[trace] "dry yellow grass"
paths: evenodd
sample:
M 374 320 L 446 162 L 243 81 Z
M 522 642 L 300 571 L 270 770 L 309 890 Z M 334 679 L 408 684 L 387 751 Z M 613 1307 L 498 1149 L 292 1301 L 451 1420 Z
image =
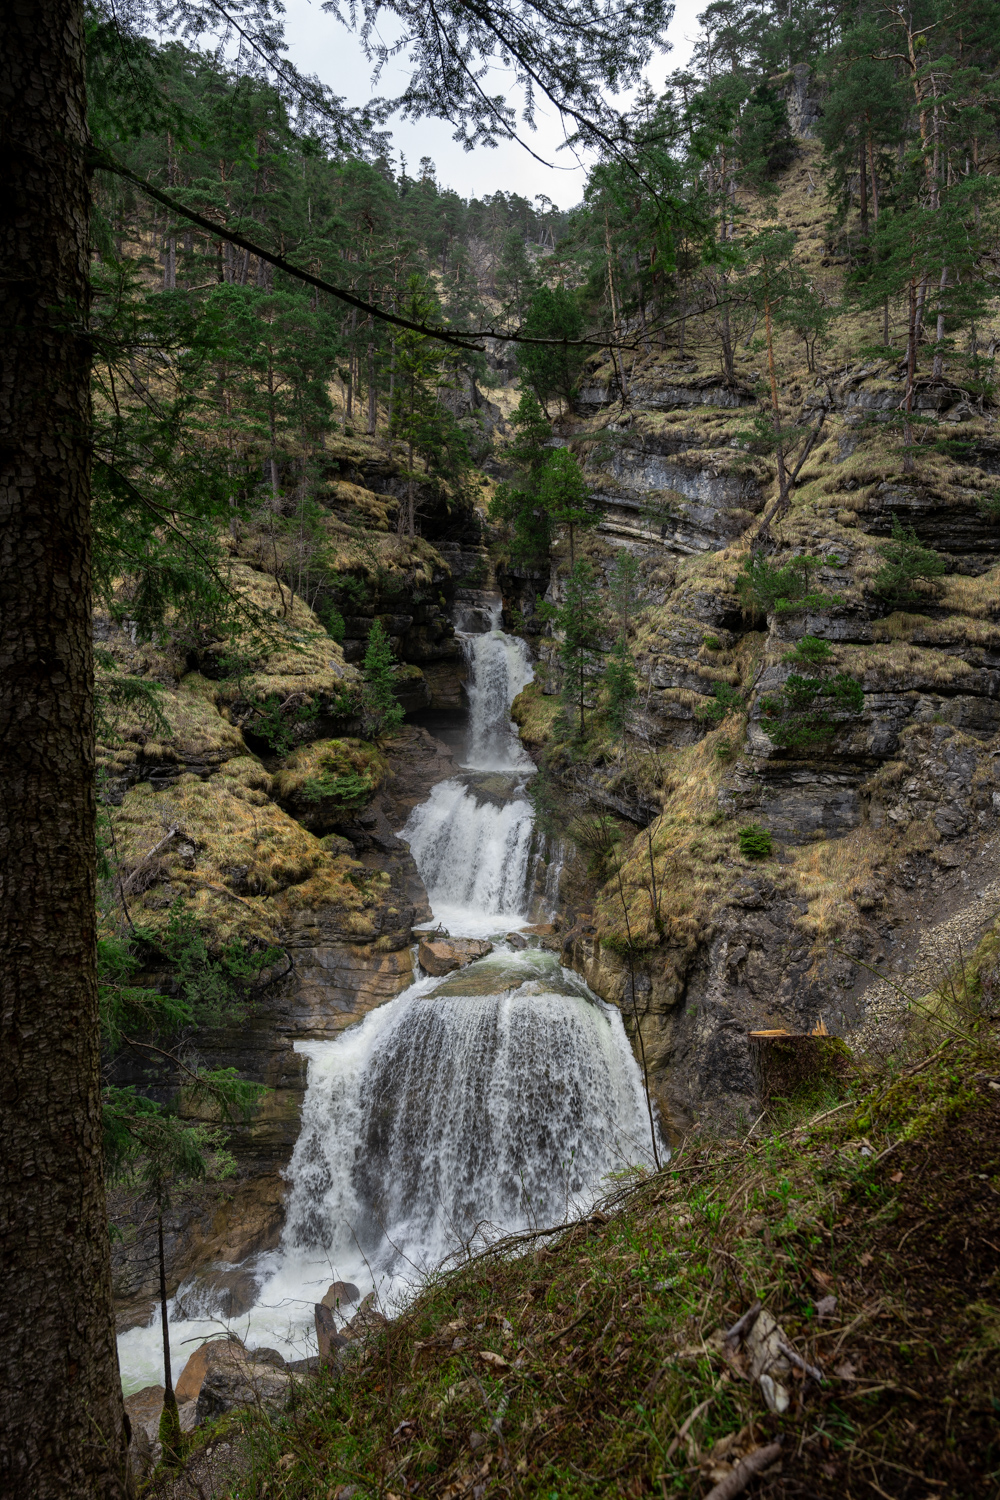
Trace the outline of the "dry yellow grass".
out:
M 110 705 L 105 712 L 106 729 L 97 746 L 98 766 L 112 778 L 132 774 L 140 759 L 147 764 L 196 763 L 214 766 L 247 752 L 241 732 L 220 715 L 214 701 L 217 685 L 196 673 L 189 673 L 175 688 L 164 690 L 157 699 L 159 709 L 168 726 L 166 730 L 154 724 L 142 710 L 132 707 L 117 711 Z M 110 674 L 106 681 L 114 682 L 116 674 Z
M 231 761 L 208 780 L 186 774 L 161 793 L 145 782 L 128 791 L 120 808 L 111 813 L 121 883 L 135 915 L 155 928 L 167 923 L 171 902 L 181 897 L 203 920 L 211 940 L 228 941 L 235 936 L 272 941 L 281 915 L 271 898 L 287 893 L 290 887 L 309 887 L 301 903 L 340 907 L 346 917 L 361 912 L 371 897 L 355 881 L 360 864 L 348 855 L 328 853 L 317 839 L 269 798 L 273 779 L 255 758 L 245 755 Z

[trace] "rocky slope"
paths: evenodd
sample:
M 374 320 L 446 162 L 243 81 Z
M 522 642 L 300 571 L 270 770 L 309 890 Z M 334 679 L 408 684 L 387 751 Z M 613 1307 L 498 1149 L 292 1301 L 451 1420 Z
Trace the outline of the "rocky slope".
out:
M 547 772 L 570 831 L 607 814 L 615 821 L 623 885 L 580 857 L 567 878 L 565 959 L 639 1024 L 660 1107 L 675 1131 L 758 1113 L 746 1033 L 756 1028 L 828 1029 L 849 1035 L 865 1016 L 870 975 L 856 960 L 904 976 L 922 928 L 959 909 L 997 875 L 1000 739 L 1000 536 L 995 489 L 1000 453 L 993 412 L 946 379 L 919 385 L 918 406 L 935 420 L 908 474 L 899 431 L 886 425 L 901 403 L 903 380 L 897 359 L 860 359 L 851 353 L 871 332 L 844 318 L 813 374 L 790 336 L 778 345 L 783 421 L 825 421 L 792 494 L 791 508 L 764 539 L 767 566 L 776 569 L 814 557 L 808 607 L 756 608 L 738 583 L 762 514 L 777 494 L 773 458 L 754 453 L 746 419 L 761 390 L 761 354 L 740 347 L 736 383 L 722 383 L 709 334 L 690 336 L 685 361 L 655 350 L 638 359 L 624 394 L 607 365 L 595 369 L 556 434 L 583 461 L 603 521 L 583 545 L 605 586 L 616 551 L 624 547 L 639 561 L 644 599 L 629 636 L 642 683 L 627 747 L 609 741 L 596 714 L 587 744 L 572 743 L 558 720 L 559 642 L 536 616 L 537 599 L 559 600 L 569 559 L 556 556 L 548 579 L 503 574 L 508 618 L 534 625 L 540 677 L 515 705 L 525 740 Z M 774 742 L 766 707 L 794 673 L 850 674 L 864 689 L 861 711 L 837 714 L 829 736 L 798 748 Z M 824 241 L 825 203 L 810 191 L 813 148 L 805 141 L 782 186 L 777 215 L 800 231 L 796 254 L 834 298 L 840 281 Z M 904 604 L 880 592 L 879 574 L 895 520 L 945 560 L 940 578 L 915 581 Z M 740 853 L 739 830 L 752 822 L 772 834 L 773 855 L 753 860 Z M 823 669 L 788 660 L 805 636 L 828 646 Z M 724 722 L 707 718 L 719 687 L 739 695 Z M 632 933 L 632 972 L 624 957 Z

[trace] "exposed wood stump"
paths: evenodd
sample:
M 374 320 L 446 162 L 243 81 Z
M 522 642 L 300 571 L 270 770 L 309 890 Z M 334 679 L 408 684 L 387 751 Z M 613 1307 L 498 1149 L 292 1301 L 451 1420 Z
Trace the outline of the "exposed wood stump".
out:
M 850 1070 L 851 1052 L 840 1038 L 822 1034 L 792 1033 L 778 1030 L 750 1032 L 748 1039 L 751 1060 L 754 1068 L 761 1104 L 766 1108 L 780 1101 L 790 1100 L 819 1086 L 834 1084 L 843 1080 Z

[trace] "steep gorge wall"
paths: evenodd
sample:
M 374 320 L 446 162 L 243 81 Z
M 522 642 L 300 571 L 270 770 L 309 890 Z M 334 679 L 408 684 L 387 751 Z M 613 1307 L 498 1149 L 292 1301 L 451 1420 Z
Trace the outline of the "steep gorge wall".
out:
M 900 440 L 882 421 L 902 400 L 902 380 L 895 362 L 850 361 L 815 378 L 794 365 L 781 394 L 792 420 L 827 406 L 825 426 L 768 550 L 776 567 L 803 553 L 824 559 L 812 587 L 836 603 L 754 617 L 736 591 L 737 578 L 759 515 L 775 494 L 773 463 L 746 450 L 743 389 L 726 390 L 694 359 L 684 366 L 654 353 L 634 371 L 627 403 L 607 380 L 595 380 L 558 434 L 583 460 L 602 524 L 583 546 L 605 585 L 616 550 L 625 547 L 639 560 L 646 602 L 630 638 L 641 681 L 629 761 L 598 730 L 582 749 L 557 726 L 558 640 L 545 627 L 534 637 L 539 679 L 515 705 L 525 741 L 547 769 L 570 821 L 609 812 L 620 827 L 631 918 L 646 947 L 630 969 L 620 954 L 625 933 L 614 879 L 595 891 L 580 855 L 568 878 L 564 959 L 641 1026 L 645 1053 L 664 1116 L 678 1132 L 700 1123 L 728 1129 L 759 1111 L 746 1034 L 757 1028 L 810 1029 L 819 1022 L 847 1036 L 865 1021 L 872 977 L 856 960 L 903 979 L 927 927 L 973 900 L 1000 872 L 1000 669 L 1000 534 L 993 497 L 998 464 L 994 417 L 946 382 L 922 384 L 920 406 L 963 441 L 919 454 L 912 476 L 904 471 Z M 832 737 L 805 750 L 781 749 L 769 738 L 761 704 L 801 667 L 784 660 L 806 634 L 830 644 L 829 670 L 856 676 L 865 692 L 863 712 L 839 719 Z M 946 574 L 899 609 L 877 592 L 875 582 L 894 517 L 946 560 Z M 509 614 L 531 619 L 539 597 L 558 602 L 568 560 L 561 554 L 547 580 L 504 577 Z M 736 831 L 751 821 L 771 831 L 775 856 L 758 862 L 740 856 Z M 746 709 L 717 727 L 702 716 L 720 682 L 742 692 Z M 645 827 L 651 823 L 663 929 L 653 924 Z M 959 955 L 941 953 L 942 973 Z

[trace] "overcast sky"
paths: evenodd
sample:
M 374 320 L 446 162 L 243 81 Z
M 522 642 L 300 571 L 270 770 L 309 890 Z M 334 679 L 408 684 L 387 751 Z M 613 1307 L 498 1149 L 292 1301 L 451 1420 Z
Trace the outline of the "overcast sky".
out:
M 466 197 L 482 197 L 498 190 L 515 191 L 530 199 L 542 193 L 563 209 L 580 202 L 587 168 L 570 149 L 558 150 L 565 137 L 555 112 L 545 116 L 537 110 L 537 131 L 525 133 L 532 150 L 554 165 L 545 167 L 517 144 L 509 142 L 494 149 L 480 148 L 468 153 L 452 139 L 452 126 L 438 120 L 396 123 L 393 131 L 394 161 L 398 170 L 400 152 L 405 156 L 409 172 L 415 172 L 421 157 L 430 156 L 436 164 L 439 183 Z M 403 56 L 388 66 L 375 90 L 370 87 L 370 66 L 355 36 L 320 7 L 320 0 L 286 0 L 285 28 L 291 58 L 303 72 L 315 74 L 350 103 L 361 104 L 374 93 L 385 97 L 403 91 L 408 75 Z M 676 12 L 668 34 L 673 50 L 653 58 L 646 74 L 654 89 L 659 89 L 667 73 L 687 63 L 696 29 L 696 18 L 706 0 L 676 0 Z M 498 72 L 498 81 L 488 92 L 505 92 L 502 73 Z

